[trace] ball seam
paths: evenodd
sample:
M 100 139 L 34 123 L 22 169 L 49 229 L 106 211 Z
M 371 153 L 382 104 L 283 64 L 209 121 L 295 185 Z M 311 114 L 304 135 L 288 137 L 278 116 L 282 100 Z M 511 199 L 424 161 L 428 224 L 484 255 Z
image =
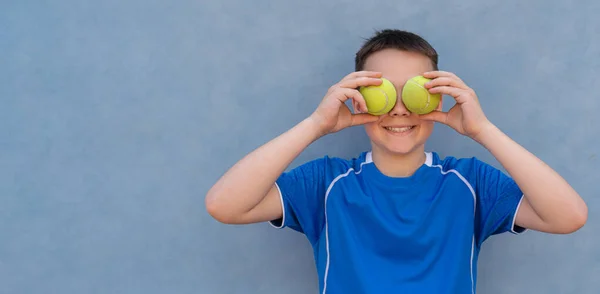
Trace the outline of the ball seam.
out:
M 428 107 L 430 103 L 430 93 L 422 86 L 413 80 L 409 80 L 408 82 L 410 82 L 417 86 L 418 87 L 424 90 L 427 94 L 427 98 L 426 105 L 424 107 L 418 108 L 416 108 L 420 111 Z

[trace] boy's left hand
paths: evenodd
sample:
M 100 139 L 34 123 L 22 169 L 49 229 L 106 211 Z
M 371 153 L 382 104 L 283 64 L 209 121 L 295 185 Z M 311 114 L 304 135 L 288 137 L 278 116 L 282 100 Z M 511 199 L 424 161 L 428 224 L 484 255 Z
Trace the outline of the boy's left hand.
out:
M 478 100 L 478 98 L 474 90 L 467 86 L 461 79 L 451 72 L 439 71 L 431 71 L 423 74 L 423 76 L 432 80 L 424 85 L 431 93 L 446 95 L 453 97 L 456 103 L 448 112 L 436 111 L 424 115 L 420 115 L 420 119 L 435 121 L 446 124 L 451 127 L 459 133 L 475 139 L 483 129 L 491 124 L 483 112 Z

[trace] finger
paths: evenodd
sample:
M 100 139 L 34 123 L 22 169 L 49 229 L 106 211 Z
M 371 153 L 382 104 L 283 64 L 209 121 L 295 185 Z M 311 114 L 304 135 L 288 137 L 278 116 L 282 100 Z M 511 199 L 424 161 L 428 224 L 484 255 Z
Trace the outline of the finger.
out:
M 434 79 L 440 77 L 447 77 L 458 80 L 462 82 L 462 80 L 455 74 L 451 72 L 445 71 L 441 71 L 437 70 L 439 71 L 431 71 L 423 73 L 423 76 L 430 79 Z
M 437 77 L 428 82 L 424 84 L 425 87 L 429 89 L 430 88 L 438 86 L 450 86 L 463 89 L 467 89 L 468 87 L 461 81 L 460 80 L 449 77 Z
M 371 71 L 357 71 L 349 74 L 342 79 L 342 81 L 361 77 L 365 77 L 378 78 L 382 77 L 382 73 L 381 72 Z
M 358 90 L 347 88 L 341 88 L 341 87 L 336 90 L 339 91 L 340 95 L 336 95 L 335 97 L 339 97 L 340 101 L 345 104 L 346 100 L 351 99 L 357 102 L 359 106 L 358 110 L 362 112 L 366 112 L 368 111 L 366 103 L 363 97 Z
M 446 124 L 448 115 L 448 113 L 440 111 L 434 111 L 427 114 L 421 115 L 419 115 L 419 118 L 423 120 L 434 121 Z
M 343 81 L 338 84 L 339 87 L 355 89 L 362 86 L 374 86 L 379 85 L 383 82 L 382 79 L 378 78 L 364 77 L 360 77 L 358 78 L 350 79 Z
M 464 97 L 466 97 L 467 90 L 449 86 L 439 86 L 431 88 L 428 91 L 433 94 L 441 94 L 448 95 L 454 98 L 458 103 L 462 103 L 464 99 Z
M 351 126 L 355 126 L 374 122 L 378 120 L 379 118 L 378 116 L 365 113 L 361 114 L 358 114 L 352 115 Z

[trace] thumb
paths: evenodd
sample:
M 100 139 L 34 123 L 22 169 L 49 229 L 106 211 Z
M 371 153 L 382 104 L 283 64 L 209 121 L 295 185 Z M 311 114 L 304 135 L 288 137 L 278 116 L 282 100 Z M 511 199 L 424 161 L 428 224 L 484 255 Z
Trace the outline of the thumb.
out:
M 421 115 L 418 117 L 423 120 L 434 121 L 446 124 L 447 116 L 449 115 L 445 112 L 439 111 L 434 111 L 427 114 Z
M 353 126 L 360 125 L 377 121 L 379 118 L 378 116 L 369 114 L 367 113 L 359 113 L 361 114 L 356 114 L 352 115 L 351 120 L 351 126 Z

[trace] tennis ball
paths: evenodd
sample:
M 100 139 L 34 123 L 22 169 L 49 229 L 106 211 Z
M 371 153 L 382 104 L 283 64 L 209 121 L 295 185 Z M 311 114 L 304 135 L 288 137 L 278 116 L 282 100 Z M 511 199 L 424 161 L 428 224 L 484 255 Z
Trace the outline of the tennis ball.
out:
M 431 80 L 421 76 L 417 76 L 408 80 L 404 86 L 402 92 L 402 101 L 409 111 L 418 114 L 426 114 L 431 112 L 437 108 L 441 99 L 441 94 L 431 94 L 424 86 L 424 84 Z
M 373 115 L 382 115 L 389 112 L 394 106 L 396 102 L 397 98 L 397 94 L 396 90 L 394 86 L 388 79 L 382 78 L 382 82 L 380 85 L 366 86 L 360 87 L 359 90 L 365 101 L 367 106 L 368 112 Z

